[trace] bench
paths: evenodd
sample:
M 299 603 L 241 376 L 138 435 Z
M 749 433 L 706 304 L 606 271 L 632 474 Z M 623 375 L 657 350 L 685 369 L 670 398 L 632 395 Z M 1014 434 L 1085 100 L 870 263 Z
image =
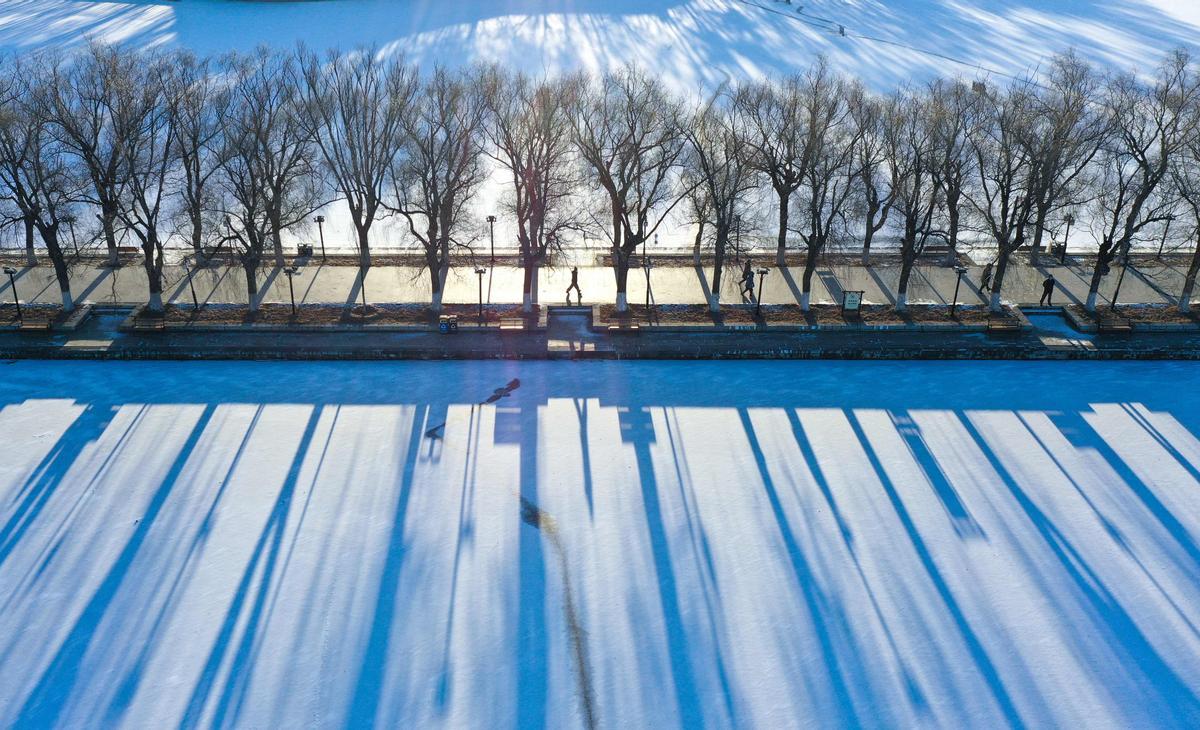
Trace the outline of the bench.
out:
M 1101 317 L 1098 322 L 1097 329 L 1100 334 L 1127 334 L 1132 333 L 1133 329 L 1132 324 L 1128 319 L 1117 317 Z
M 500 319 L 500 332 L 525 331 L 525 322 L 523 319 L 516 318 Z
M 43 332 L 48 331 L 51 329 L 52 324 L 50 320 L 23 320 L 19 323 L 19 331 L 39 331 Z
M 640 325 L 635 322 L 618 322 L 616 323 L 610 323 L 607 328 L 608 333 L 618 333 L 635 334 L 640 332 Z
M 117 246 L 116 251 L 118 255 L 142 255 L 142 248 L 135 246 Z
M 1008 334 L 1019 333 L 1021 329 L 1021 325 L 1019 321 L 1013 318 L 1003 317 L 989 317 L 986 328 L 987 334 Z
M 134 318 L 132 326 L 135 331 L 164 331 L 166 327 L 166 322 L 164 318 L 140 318 Z

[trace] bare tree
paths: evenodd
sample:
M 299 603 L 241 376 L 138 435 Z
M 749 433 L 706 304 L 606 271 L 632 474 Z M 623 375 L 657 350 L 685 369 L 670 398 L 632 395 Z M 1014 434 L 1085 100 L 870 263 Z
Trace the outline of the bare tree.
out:
M 1092 164 L 1109 134 L 1109 118 L 1097 102 L 1104 81 L 1088 64 L 1073 53 L 1054 57 L 1050 71 L 1030 92 L 1032 107 L 1030 111 L 1034 127 L 1030 134 L 1030 162 L 1038 168 L 1032 190 L 1034 214 L 1030 258 L 1037 265 L 1044 232 L 1052 216 L 1059 211 L 1078 205 L 1087 185 Z
M 175 51 L 171 59 L 174 84 L 179 88 L 166 99 L 182 176 L 177 190 L 180 200 L 179 212 L 183 218 L 193 253 L 198 257 L 202 256 L 205 237 L 206 214 L 213 208 L 210 181 L 219 168 L 219 154 L 222 148 L 223 118 L 229 107 L 230 94 L 228 84 L 213 73 L 208 58 L 199 58 L 189 51 Z
M 71 57 L 55 56 L 48 66 L 49 81 L 42 86 L 40 101 L 43 114 L 53 121 L 56 136 L 78 161 L 90 184 L 83 200 L 97 207 L 110 265 L 118 265 L 117 227 L 124 184 L 122 162 L 126 147 L 146 112 L 145 100 L 135 92 L 139 54 L 122 46 L 92 43 L 81 53 Z
M 905 92 L 898 95 L 894 103 L 896 115 L 892 141 L 888 145 L 894 177 L 891 182 L 893 189 L 893 209 L 900 218 L 901 230 L 901 264 L 895 308 L 903 312 L 907 307 L 907 292 L 912 270 L 918 258 L 931 238 L 945 236 L 934 228 L 935 217 L 942 205 L 942 197 L 936 181 L 936 171 L 939 167 L 938 148 L 929 118 L 926 96 L 920 94 Z
M 131 84 L 130 94 L 142 98 L 135 104 L 146 112 L 131 131 L 122 150 L 119 173 L 124 182 L 122 204 L 117 208 L 120 219 L 139 241 L 149 289 L 148 309 L 153 312 L 163 312 L 164 233 L 161 229 L 165 204 L 178 160 L 172 109 L 174 99 L 181 93 L 181 80 L 170 58 L 153 54 L 142 57 L 138 76 L 127 81 Z
M 799 189 L 816 148 L 814 142 L 815 131 L 808 127 L 809 115 L 804 107 L 806 87 L 812 78 L 822 79 L 830 76 L 827 62 L 822 56 L 804 78 L 795 74 L 781 80 L 750 83 L 738 88 L 733 96 L 736 112 L 743 117 L 747 133 L 747 143 L 753 152 L 751 159 L 753 165 L 770 183 L 775 194 L 778 219 L 776 250 L 776 263 L 781 266 L 786 263 L 786 246 L 792 195 Z
M 961 231 L 965 188 L 973 171 L 974 159 L 969 140 L 973 125 L 977 124 L 979 96 L 961 81 L 948 82 L 936 79 L 928 88 L 929 112 L 938 164 L 934 167 L 934 178 L 942 197 L 945 237 L 948 245 L 947 264 L 957 261 L 959 237 Z
M 629 66 L 617 73 L 605 75 L 597 88 L 590 89 L 581 94 L 573 117 L 574 139 L 581 157 L 592 173 L 588 179 L 604 199 L 608 220 L 607 228 L 616 282 L 616 305 L 619 312 L 627 311 L 627 283 L 631 257 L 655 232 L 686 193 L 677 186 L 677 175 L 686 147 L 681 129 L 682 107 L 657 81 Z
M 297 62 L 293 56 L 261 47 L 247 55 L 232 55 L 225 60 L 225 69 L 231 79 L 231 108 L 225 116 L 224 134 L 238 149 L 238 155 L 249 155 L 257 182 L 263 186 L 265 212 L 270 224 L 270 237 L 276 267 L 285 265 L 281 232 L 306 220 L 308 214 L 317 207 L 320 188 L 319 168 L 310 131 L 304 122 L 304 108 Z
M 819 64 L 803 77 L 798 88 L 801 113 L 799 122 L 806 130 L 805 145 L 808 149 L 801 159 L 801 182 L 795 199 L 801 225 L 794 229 L 807 248 L 801 290 L 801 307 L 804 312 L 809 310 L 813 274 L 819 257 L 831 239 L 846 226 L 849 202 L 854 189 L 856 147 L 858 143 L 858 127 L 852 122 L 845 98 L 846 87 L 843 81 L 832 74 L 824 64 Z
M 864 228 L 862 254 L 862 264 L 868 267 L 873 239 L 887 223 L 895 199 L 896 189 L 892 184 L 897 174 L 893 164 L 895 159 L 890 146 L 895 140 L 895 127 L 900 118 L 893 100 L 884 101 L 874 97 L 857 82 L 848 87 L 847 96 L 850 113 L 856 127 L 855 166 L 856 192 L 862 215 Z
M 1111 141 L 1105 144 L 1100 153 L 1101 180 L 1094 206 L 1094 219 L 1099 230 L 1100 250 L 1091 280 L 1086 308 L 1094 312 L 1100 284 L 1115 256 L 1120 254 L 1127 263 L 1131 243 L 1147 228 L 1166 222 L 1173 203 L 1159 186 L 1170 174 L 1172 158 L 1186 148 L 1200 129 L 1200 120 L 1193 110 L 1200 95 L 1200 79 L 1187 52 L 1177 49 L 1162 65 L 1152 86 L 1131 75 L 1121 75 L 1110 82 L 1106 103 L 1113 130 Z
M 1191 311 L 1191 301 L 1198 273 L 1200 273 L 1200 136 L 1196 136 L 1172 159 L 1172 186 L 1176 196 L 1183 202 L 1183 206 L 1190 215 L 1193 228 L 1193 249 L 1178 302 L 1178 308 L 1180 312 L 1186 313 Z M 1200 114 L 1200 103 L 1192 109 L 1192 114 Z
M 409 113 L 405 116 L 403 152 L 397 160 L 392 175 L 396 200 L 393 207 L 407 222 L 410 233 L 422 244 L 431 284 L 431 303 L 434 311 L 440 311 L 449 265 L 451 245 L 468 246 L 470 241 L 462 237 L 464 213 L 487 174 L 483 161 L 487 110 L 478 77 L 438 67 L 422 84 Z
M 973 128 L 970 138 L 971 150 L 975 159 L 976 179 L 970 189 L 969 198 L 973 212 L 982 229 L 997 245 L 997 256 L 991 287 L 990 307 L 992 311 L 1000 311 L 1002 286 L 1011 255 L 1024 245 L 1034 212 L 1034 198 L 1030 192 L 1036 183 L 1037 168 L 1031 158 L 1033 123 L 1033 99 L 1032 84 L 1020 82 L 1005 91 L 983 93 L 979 123 Z
M 529 314 L 537 302 L 538 271 L 551 251 L 561 247 L 564 233 L 579 228 L 579 210 L 571 199 L 579 177 L 575 146 L 571 138 L 571 113 L 579 85 L 578 79 L 570 78 L 535 80 L 523 74 L 510 75 L 496 67 L 486 73 L 485 93 L 491 122 L 487 125 L 490 147 L 487 153 L 508 175 L 512 184 L 508 204 L 516 223 L 518 244 L 524 274 L 523 289 L 523 309 Z
M 720 287 L 725 255 L 730 235 L 748 192 L 757 184 L 757 174 L 751 162 L 753 151 L 747 141 L 749 136 L 737 116 L 731 112 L 727 97 L 717 95 L 683 127 L 690 147 L 685 184 L 703 189 L 713 230 L 714 254 L 714 270 L 709 297 L 709 307 L 714 314 L 720 312 Z
M 416 70 L 400 58 L 383 56 L 376 48 L 365 48 L 346 55 L 331 50 L 322 61 L 316 54 L 301 48 L 298 52 L 298 62 L 303 79 L 302 113 L 300 118 L 306 134 L 314 141 L 329 178 L 346 202 L 354 226 L 363 271 L 371 265 L 369 231 L 383 209 L 385 181 L 404 142 L 404 121 L 418 84 Z
M 66 257 L 59 242 L 60 225 L 70 216 L 72 203 L 79 196 L 80 183 L 72 174 L 66 152 L 56 138 L 46 117 L 32 101 L 43 93 L 39 85 L 45 82 L 48 75 L 38 60 L 32 63 L 15 62 L 7 68 L 1 84 L 5 98 L 0 99 L 0 181 L 14 198 L 18 206 L 36 229 L 46 247 L 55 272 L 64 311 L 73 311 L 74 305 Z
M 39 122 L 22 101 L 28 92 L 28 81 L 23 77 L 24 65 L 15 56 L 5 55 L 0 57 L 0 156 L 0 164 L 5 168 L 0 173 L 0 183 L 5 186 L 4 198 L 14 206 L 17 212 L 6 224 L 19 221 L 23 224 L 27 266 L 36 266 L 34 215 L 32 205 L 37 195 L 26 187 L 31 181 L 19 173 L 27 161 L 28 156 L 37 152 L 31 144 L 36 135 L 31 134 L 31 128 Z

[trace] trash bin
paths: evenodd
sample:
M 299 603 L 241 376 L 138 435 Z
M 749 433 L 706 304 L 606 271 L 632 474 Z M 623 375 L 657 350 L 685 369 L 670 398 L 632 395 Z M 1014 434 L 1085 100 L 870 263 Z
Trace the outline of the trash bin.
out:
M 446 334 L 457 332 L 458 326 L 458 318 L 454 315 L 441 315 L 439 318 L 439 325 L 438 323 L 439 332 Z
M 301 257 L 312 257 L 314 251 L 313 246 L 305 244 L 298 245 L 298 255 Z

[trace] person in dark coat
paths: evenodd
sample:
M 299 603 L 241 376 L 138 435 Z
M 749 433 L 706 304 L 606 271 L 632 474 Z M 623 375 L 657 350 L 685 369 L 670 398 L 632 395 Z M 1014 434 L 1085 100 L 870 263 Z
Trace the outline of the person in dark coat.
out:
M 1046 278 L 1043 283 L 1043 291 L 1039 303 L 1040 306 L 1052 306 L 1052 296 L 1056 283 L 1055 278 L 1051 275 Z
M 578 281 L 578 267 L 572 267 L 570 283 L 566 290 L 566 300 L 569 305 L 570 301 L 572 288 L 576 292 L 577 300 L 581 305 L 582 295 Z

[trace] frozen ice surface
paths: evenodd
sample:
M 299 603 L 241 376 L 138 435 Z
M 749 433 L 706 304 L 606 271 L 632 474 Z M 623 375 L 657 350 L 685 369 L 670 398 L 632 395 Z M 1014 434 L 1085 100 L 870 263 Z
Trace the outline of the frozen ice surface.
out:
M 65 47 L 93 38 L 146 45 L 179 44 L 207 53 L 250 48 L 263 42 L 287 47 L 300 40 L 316 48 L 374 45 L 428 63 L 494 61 L 531 70 L 607 69 L 632 61 L 685 90 L 715 87 L 728 78 L 756 77 L 805 67 L 823 52 L 836 67 L 881 88 L 941 74 L 1020 73 L 1034 69 L 1050 55 L 1071 47 L 1107 66 L 1149 68 L 1167 49 L 1184 44 L 1194 49 L 1200 34 L 1200 5 L 1192 0 L 808 0 L 790 3 L 767 0 L 329 0 L 321 2 L 242 2 L 234 0 L 183 0 L 179 2 L 105 2 L 93 0 L 7 0 L 0 5 L 0 48 Z
M 474 727 L 672 726 L 1167 727 L 1200 725 L 1200 396 L 1194 386 L 1200 365 L 1173 363 L 771 363 L 17 363 L 0 366 L 0 726 Z

